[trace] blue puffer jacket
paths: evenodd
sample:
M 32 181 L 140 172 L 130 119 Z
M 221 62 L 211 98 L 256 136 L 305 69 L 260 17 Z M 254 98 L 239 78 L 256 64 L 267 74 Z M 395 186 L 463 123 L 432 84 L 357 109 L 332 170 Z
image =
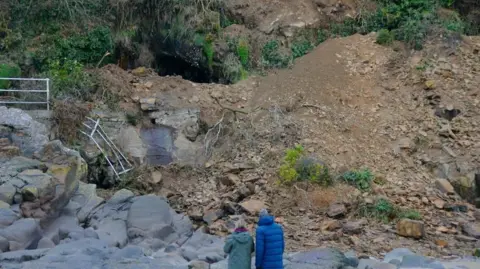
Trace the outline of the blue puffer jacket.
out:
M 256 268 L 267 269 L 283 269 L 283 254 L 285 245 L 284 244 L 283 231 L 282 227 L 274 222 L 274 216 L 264 216 L 260 218 L 258 223 L 258 227 L 256 231 Z

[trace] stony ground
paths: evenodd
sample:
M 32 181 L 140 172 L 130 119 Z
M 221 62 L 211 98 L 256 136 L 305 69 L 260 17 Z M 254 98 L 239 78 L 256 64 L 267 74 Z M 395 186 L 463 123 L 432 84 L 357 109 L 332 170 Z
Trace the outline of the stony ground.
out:
M 148 98 L 153 97 L 173 107 L 200 107 L 201 119 L 211 127 L 195 139 L 205 144 L 201 149 L 213 155 L 203 167 L 178 166 L 161 168 L 155 173 L 163 175 L 155 184 L 141 184 L 140 190 L 166 195 L 177 210 L 186 212 L 200 225 L 207 225 L 212 233 L 227 235 L 231 215 L 252 211 L 265 203 L 285 227 L 289 250 L 294 250 L 333 245 L 345 250 L 354 249 L 360 253 L 379 256 L 395 247 L 407 247 L 425 255 L 453 257 L 468 254 L 478 245 L 478 212 L 459 195 L 468 198 L 473 195 L 460 191 L 472 186 L 479 153 L 478 123 L 479 59 L 480 40 L 476 37 L 467 37 L 462 40 L 434 40 L 421 52 L 408 51 L 400 43 L 386 48 L 375 43 L 375 34 L 365 36 L 357 35 L 325 42 L 309 54 L 297 60 L 291 69 L 273 71 L 265 77 L 255 76 L 234 85 L 196 84 L 174 77 L 162 78 L 141 69 L 128 73 L 112 66 L 103 69 L 123 93 L 125 111 L 138 109 L 138 103 L 148 106 Z M 278 185 L 278 169 L 286 149 L 298 143 L 304 145 L 308 152 L 328 164 L 335 176 L 348 170 L 369 167 L 376 176 L 375 185 L 370 191 L 361 192 L 340 182 L 329 188 L 305 184 L 289 187 Z M 383 223 L 373 219 L 363 219 L 358 216 L 357 205 L 373 202 L 380 197 L 386 198 L 399 207 L 419 211 L 425 226 L 425 235 L 419 240 L 397 235 L 395 222 Z M 344 204 L 343 217 L 335 219 L 326 214 L 333 204 Z M 455 188 L 457 194 L 438 187 L 442 182 L 438 178 L 447 179 Z M 348 230 L 353 225 L 359 225 L 359 229 Z M 241 204 L 251 199 L 250 204 Z

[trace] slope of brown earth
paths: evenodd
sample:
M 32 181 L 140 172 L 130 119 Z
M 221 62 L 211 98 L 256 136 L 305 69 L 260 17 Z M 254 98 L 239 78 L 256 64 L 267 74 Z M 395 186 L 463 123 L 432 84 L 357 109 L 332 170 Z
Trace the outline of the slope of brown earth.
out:
M 347 250 L 352 248 L 358 252 L 378 256 L 392 248 L 407 247 L 426 255 L 450 257 L 470 253 L 477 241 L 462 236 L 462 223 L 475 222 L 473 206 L 467 206 L 467 212 L 450 212 L 438 208 L 438 201 L 448 204 L 464 204 L 459 196 L 442 194 L 434 185 L 435 177 L 445 177 L 452 180 L 461 175 L 469 177 L 478 163 L 479 139 L 478 91 L 480 84 L 478 47 L 480 42 L 479 38 L 469 38 L 459 45 L 450 41 L 437 40 L 421 52 L 412 53 L 399 46 L 395 49 L 376 45 L 374 35 L 357 35 L 346 38 L 329 40 L 304 57 L 297 60 L 293 68 L 275 71 L 265 77 L 253 77 L 234 85 L 196 84 L 175 77 L 133 76 L 130 82 L 131 95 L 125 99 L 131 103 L 150 96 L 172 100 L 166 103 L 184 107 L 200 107 L 204 118 L 213 133 L 218 134 L 212 158 L 203 168 L 161 167 L 163 183 L 152 190 L 167 195 L 175 208 L 189 213 L 192 218 L 199 220 L 208 213 L 226 207 L 239 214 L 237 203 L 251 199 L 263 200 L 284 225 L 288 249 L 295 250 L 319 246 L 335 246 Z M 330 188 L 300 184 L 294 187 L 283 187 L 276 184 L 278 171 L 285 149 L 297 143 L 304 145 L 308 152 L 328 164 L 336 175 L 349 169 L 369 167 L 384 185 L 375 185 L 370 192 L 362 192 L 340 183 Z M 395 223 L 382 223 L 373 219 L 366 220 L 360 231 L 348 235 L 344 226 L 359 218 L 357 214 L 357 205 L 384 196 L 399 207 L 420 211 L 425 224 L 426 236 L 419 240 L 401 237 L 395 234 Z M 336 223 L 325 214 L 332 202 L 340 202 L 346 205 L 347 215 Z M 218 220 L 209 225 L 212 232 L 222 234 L 228 233 L 229 213 L 222 212 Z M 436 111 L 453 107 L 462 112 L 450 121 L 435 115 Z M 197 139 L 213 140 L 204 134 Z

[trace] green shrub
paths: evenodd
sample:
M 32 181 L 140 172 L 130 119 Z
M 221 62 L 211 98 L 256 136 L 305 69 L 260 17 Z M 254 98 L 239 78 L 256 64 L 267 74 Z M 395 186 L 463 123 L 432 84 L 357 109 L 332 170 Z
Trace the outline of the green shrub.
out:
M 287 149 L 286 154 L 284 158 L 283 163 L 280 167 L 279 172 L 281 182 L 286 184 L 290 184 L 299 181 L 305 181 L 312 182 L 324 185 L 331 185 L 333 182 L 331 177 L 327 166 L 321 163 L 314 158 L 305 156 L 305 152 L 302 146 L 297 145 L 292 149 Z
M 128 113 L 130 112 L 126 113 L 125 118 L 126 116 L 126 120 L 130 125 L 135 126 L 138 124 L 139 119 L 139 115 L 134 113 Z
M 75 60 L 65 59 L 61 61 L 57 60 L 51 61 L 48 66 L 48 71 L 44 74 L 52 80 L 52 97 L 60 99 L 64 99 L 70 97 L 74 97 L 81 100 L 88 100 L 93 93 L 95 88 L 95 78 L 84 70 L 84 65 Z
M 371 185 L 371 183 L 374 179 L 374 175 L 373 174 L 368 168 L 366 168 L 359 170 L 349 171 L 343 174 L 342 176 L 343 180 L 361 190 L 366 190 L 370 189 Z
M 381 29 L 378 33 L 377 35 L 376 42 L 381 45 L 391 45 L 394 40 L 394 35 L 387 29 Z
M 438 0 L 440 1 L 440 5 L 443 7 L 448 8 L 454 7 L 453 6 L 455 2 L 455 0 Z
M 247 41 L 243 39 L 240 39 L 238 42 L 236 49 L 237 56 L 238 56 L 241 63 L 244 68 L 248 68 L 249 62 L 249 46 Z
M 21 73 L 19 66 L 14 64 L 0 63 L 0 78 L 13 78 L 20 77 Z M 0 89 L 6 89 L 10 88 L 11 84 L 11 81 L 4 80 L 0 80 Z
M 317 33 L 316 45 L 318 45 L 324 42 L 329 38 L 330 34 L 327 30 L 323 29 L 320 29 Z
M 396 218 L 397 210 L 395 206 L 389 201 L 385 199 L 381 198 L 380 198 L 373 204 L 364 205 L 360 206 L 359 211 L 360 216 L 365 217 L 371 218 L 375 218 L 382 221 L 386 223 L 387 222 L 391 221 Z
M 292 49 L 292 55 L 294 59 L 298 58 L 302 56 L 303 56 L 309 52 L 314 48 L 313 44 L 309 43 L 311 42 L 305 38 L 301 38 L 301 39 L 295 41 L 292 46 L 291 51 Z
M 374 218 L 382 221 L 386 223 L 395 220 L 405 218 L 415 220 L 421 220 L 422 218 L 421 214 L 418 211 L 410 209 L 404 210 L 398 207 L 389 201 L 389 200 L 382 198 L 376 200 L 373 204 L 362 204 L 359 208 L 359 215 L 363 217 Z
M 262 49 L 262 63 L 264 67 L 271 68 L 284 68 L 289 66 L 291 62 L 291 56 L 285 54 L 280 51 L 280 46 L 278 41 L 276 40 L 271 40 L 266 43 Z
M 421 220 L 422 218 L 421 214 L 418 211 L 409 209 L 410 210 L 400 211 L 398 214 L 398 218 L 401 219 L 403 218 L 415 220 Z

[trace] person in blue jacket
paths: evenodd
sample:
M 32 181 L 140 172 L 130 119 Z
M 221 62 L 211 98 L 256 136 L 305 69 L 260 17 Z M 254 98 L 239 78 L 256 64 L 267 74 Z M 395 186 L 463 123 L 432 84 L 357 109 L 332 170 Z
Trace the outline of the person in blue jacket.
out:
M 274 217 L 270 215 L 266 209 L 261 209 L 258 224 L 256 231 L 256 259 L 255 263 L 256 269 L 283 269 L 283 254 L 285 246 L 284 241 L 284 236 L 282 227 L 278 224 L 274 222 Z

